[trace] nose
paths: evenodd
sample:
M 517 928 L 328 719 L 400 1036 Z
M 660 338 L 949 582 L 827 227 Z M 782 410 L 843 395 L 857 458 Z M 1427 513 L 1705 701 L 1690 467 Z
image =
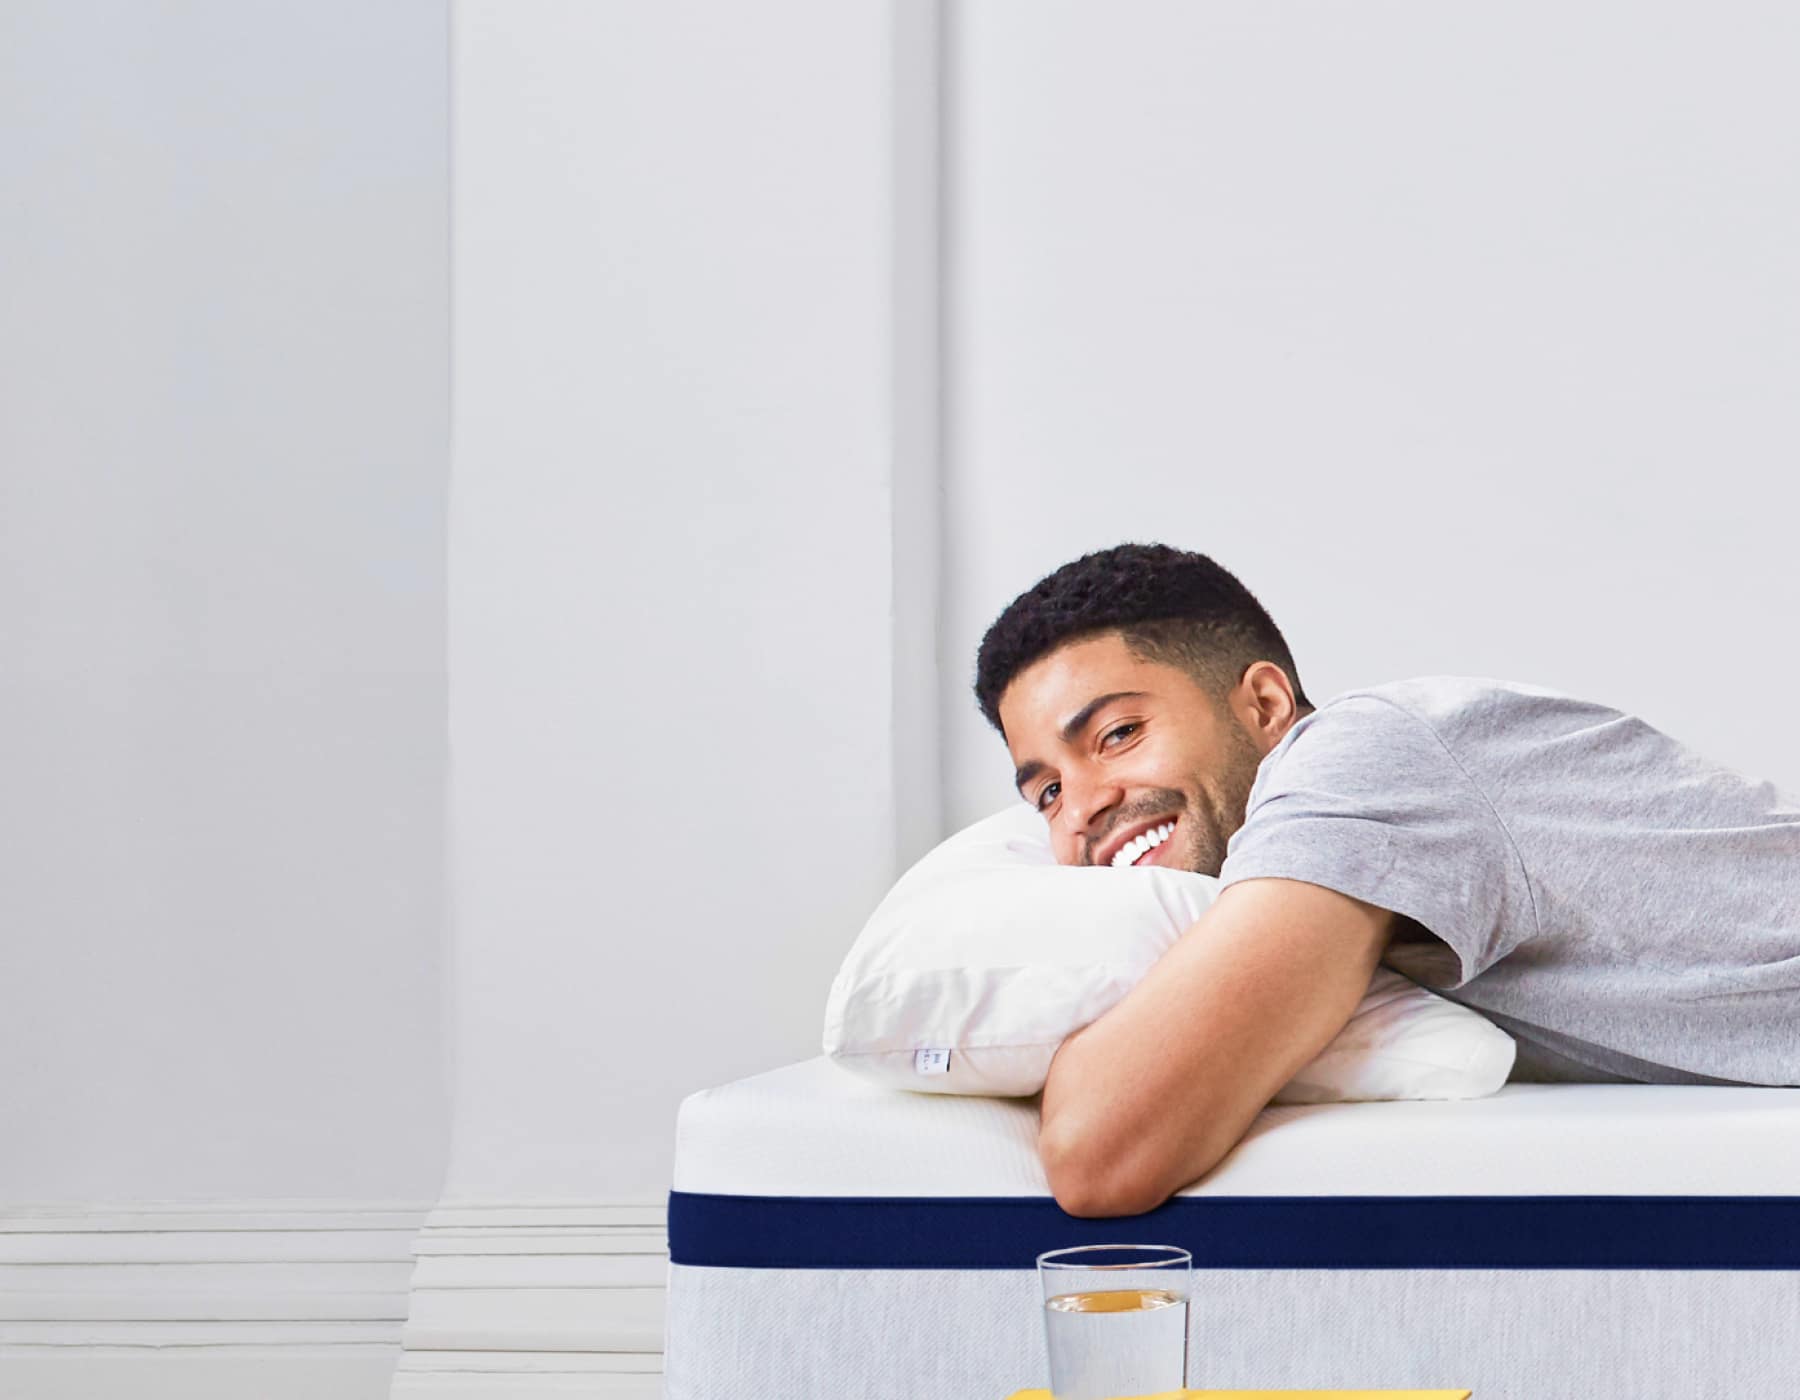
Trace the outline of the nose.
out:
M 1062 778 L 1061 811 L 1064 827 L 1064 838 L 1068 845 L 1067 864 L 1083 863 L 1084 851 L 1097 841 L 1105 827 L 1107 815 L 1123 800 L 1123 788 L 1100 772 L 1090 773 L 1077 768 L 1065 772 Z

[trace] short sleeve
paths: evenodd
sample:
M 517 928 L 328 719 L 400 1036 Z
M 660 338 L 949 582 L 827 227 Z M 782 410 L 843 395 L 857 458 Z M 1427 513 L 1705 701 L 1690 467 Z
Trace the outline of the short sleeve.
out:
M 1246 820 L 1229 842 L 1220 874 L 1221 887 L 1254 878 L 1285 878 L 1320 885 L 1412 919 L 1455 953 L 1454 965 L 1438 946 L 1394 943 L 1383 960 L 1426 986 L 1457 987 L 1478 975 L 1536 932 L 1528 883 L 1515 847 L 1496 811 L 1430 724 L 1388 699 L 1364 695 L 1344 697 L 1303 718 L 1261 765 L 1247 804 Z

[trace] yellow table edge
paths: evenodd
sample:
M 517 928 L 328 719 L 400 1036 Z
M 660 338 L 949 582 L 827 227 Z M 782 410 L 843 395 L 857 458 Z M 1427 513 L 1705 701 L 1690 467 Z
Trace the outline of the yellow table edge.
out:
M 1120 1400 L 1468 1400 L 1472 1393 L 1468 1390 L 1201 1390 L 1188 1389 L 1142 1397 L 1120 1397 Z M 1051 1392 L 1042 1388 L 1017 1391 L 1009 1400 L 1053 1400 Z

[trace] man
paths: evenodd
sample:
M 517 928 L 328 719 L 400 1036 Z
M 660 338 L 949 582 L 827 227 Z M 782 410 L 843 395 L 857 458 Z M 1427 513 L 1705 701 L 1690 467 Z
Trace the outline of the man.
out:
M 1039 1147 L 1056 1199 L 1074 1215 L 1125 1215 L 1149 1209 L 1217 1164 L 1279 1088 L 1347 1024 L 1379 961 L 1489 1017 L 1518 1041 L 1517 1079 L 1800 1085 L 1800 804 L 1688 750 L 1635 717 L 1526 685 L 1435 676 L 1350 692 L 1314 707 L 1275 623 L 1239 581 L 1207 557 L 1158 545 L 1124 545 L 1068 563 L 1015 600 L 986 633 L 978 656 L 976 698 L 1009 747 L 1021 795 L 1045 816 L 1058 862 L 1077 865 L 1167 864 L 1220 877 L 1218 900 L 1114 1010 L 1063 1043 L 1044 1090 Z

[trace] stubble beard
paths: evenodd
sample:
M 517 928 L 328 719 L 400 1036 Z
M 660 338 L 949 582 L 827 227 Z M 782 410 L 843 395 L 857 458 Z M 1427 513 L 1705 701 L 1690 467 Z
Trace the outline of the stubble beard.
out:
M 1233 722 L 1226 723 L 1228 754 L 1216 781 L 1208 782 L 1204 775 L 1197 778 L 1196 789 L 1206 812 L 1189 811 L 1195 819 L 1191 824 L 1181 862 L 1183 868 L 1214 877 L 1220 876 L 1230 838 L 1244 823 L 1248 801 L 1263 755 L 1247 734 Z

